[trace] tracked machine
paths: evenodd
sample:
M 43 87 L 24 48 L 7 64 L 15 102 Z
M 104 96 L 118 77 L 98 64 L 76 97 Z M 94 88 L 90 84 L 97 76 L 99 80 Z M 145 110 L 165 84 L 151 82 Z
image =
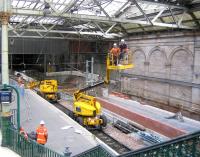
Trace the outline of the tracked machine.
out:
M 86 91 L 87 91 L 102 85 L 104 84 L 108 85 L 110 82 L 110 74 L 111 70 L 121 70 L 130 69 L 134 67 L 133 63 L 132 54 L 131 52 L 127 52 L 125 55 L 124 59 L 120 61 L 120 64 L 116 65 L 114 64 L 114 60 L 113 55 L 109 53 L 107 57 L 106 64 L 106 76 L 104 80 L 104 81 L 97 83 L 94 85 L 89 86 L 81 89 L 77 91 L 72 95 L 74 95 L 73 112 L 73 118 L 80 124 L 86 127 L 93 128 L 101 128 L 106 126 L 107 124 L 107 120 L 106 116 L 102 114 L 102 109 L 101 104 L 97 101 L 96 100 L 94 96 L 88 95 L 87 95 Z

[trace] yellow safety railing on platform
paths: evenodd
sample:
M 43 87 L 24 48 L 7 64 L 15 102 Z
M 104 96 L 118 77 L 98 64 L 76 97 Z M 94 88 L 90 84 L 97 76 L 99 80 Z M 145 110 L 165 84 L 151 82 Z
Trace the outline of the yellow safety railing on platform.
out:
M 113 55 L 112 53 L 108 53 L 107 60 L 107 67 L 108 69 L 117 70 L 121 70 L 119 69 L 123 70 L 133 68 L 134 66 L 133 61 L 134 63 L 133 59 L 133 55 L 132 51 L 128 50 L 127 51 L 123 53 L 118 55 L 118 56 Z

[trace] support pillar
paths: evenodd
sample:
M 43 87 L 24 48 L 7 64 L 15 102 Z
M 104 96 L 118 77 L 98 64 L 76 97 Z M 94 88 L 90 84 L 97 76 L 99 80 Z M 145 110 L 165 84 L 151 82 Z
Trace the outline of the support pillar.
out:
M 2 52 L 1 60 L 1 64 L 2 80 L 2 84 L 9 84 L 9 76 L 8 57 L 8 23 L 11 11 L 11 0 L 0 0 L 0 16 L 2 31 L 2 36 L 1 43 L 2 41 L 1 54 Z M 8 130 L 11 124 L 11 112 L 10 108 L 11 104 L 9 104 L 5 103 L 7 104 L 2 104 L 1 122 L 2 126 L 2 146 L 6 146 L 10 144 L 8 139 L 10 139 L 10 136 Z
M 2 28 L 2 49 L 1 47 L 2 53 L 1 69 L 2 71 L 2 84 L 9 84 L 9 76 L 8 59 L 8 23 L 11 11 L 11 0 L 1 0 L 0 5 L 0 16 Z

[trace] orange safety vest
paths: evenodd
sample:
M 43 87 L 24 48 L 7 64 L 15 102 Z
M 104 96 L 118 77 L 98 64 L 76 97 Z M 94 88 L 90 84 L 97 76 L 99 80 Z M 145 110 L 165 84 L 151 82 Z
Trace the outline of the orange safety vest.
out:
M 118 48 L 112 48 L 110 51 L 110 53 L 114 55 L 114 56 L 118 56 L 120 52 L 120 49 Z
M 37 143 L 41 144 L 45 144 L 47 141 L 47 136 L 48 136 L 47 132 L 47 128 L 43 126 L 39 126 L 36 131 L 37 135 Z

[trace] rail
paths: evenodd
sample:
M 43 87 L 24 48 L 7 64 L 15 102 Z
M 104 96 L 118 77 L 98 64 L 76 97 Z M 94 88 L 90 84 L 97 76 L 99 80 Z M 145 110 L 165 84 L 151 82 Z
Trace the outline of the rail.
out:
M 123 65 L 133 64 L 133 53 L 129 50 L 124 53 L 122 53 L 116 56 L 111 53 L 108 53 L 108 56 L 110 61 L 109 66 L 115 66 L 120 64 Z

